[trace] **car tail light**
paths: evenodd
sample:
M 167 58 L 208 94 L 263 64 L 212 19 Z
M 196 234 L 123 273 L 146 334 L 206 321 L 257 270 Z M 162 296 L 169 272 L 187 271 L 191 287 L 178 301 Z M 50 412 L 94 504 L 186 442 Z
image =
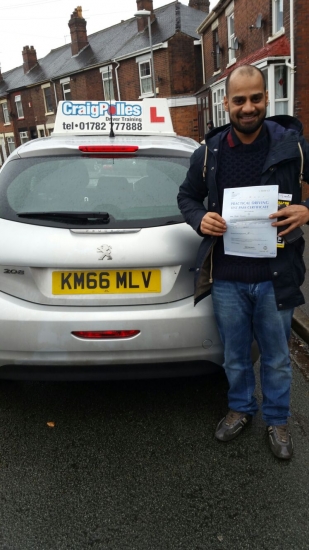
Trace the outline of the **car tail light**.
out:
M 132 153 L 136 152 L 139 148 L 138 146 L 128 146 L 110 145 L 107 145 L 103 146 L 79 146 L 79 150 L 86 153 Z
M 103 331 L 73 331 L 72 334 L 77 337 L 83 339 L 124 339 L 131 338 L 139 334 L 141 332 L 138 330 L 107 330 Z

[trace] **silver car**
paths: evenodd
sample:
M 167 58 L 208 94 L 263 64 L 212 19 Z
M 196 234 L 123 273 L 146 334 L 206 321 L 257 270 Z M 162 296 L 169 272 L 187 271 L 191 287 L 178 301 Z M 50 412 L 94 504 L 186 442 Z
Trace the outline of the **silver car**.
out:
M 141 114 L 139 123 L 135 110 L 135 123 L 122 122 L 128 115 L 115 116 L 116 108 L 104 115 L 105 133 L 101 121 L 76 111 L 68 115 L 68 105 L 62 105 L 62 114 L 51 137 L 29 141 L 14 151 L 4 165 L 0 175 L 0 377 L 31 377 L 33 373 L 47 377 L 105 378 L 177 375 L 208 371 L 223 364 L 223 352 L 216 326 L 210 297 L 193 306 L 193 282 L 195 258 L 201 240 L 183 220 L 176 201 L 179 186 L 185 178 L 191 154 L 200 145 L 193 140 L 174 135 L 172 131 L 150 131 Z M 152 111 L 152 120 L 159 122 L 160 117 Z M 73 117 L 73 122 L 63 122 L 63 117 Z

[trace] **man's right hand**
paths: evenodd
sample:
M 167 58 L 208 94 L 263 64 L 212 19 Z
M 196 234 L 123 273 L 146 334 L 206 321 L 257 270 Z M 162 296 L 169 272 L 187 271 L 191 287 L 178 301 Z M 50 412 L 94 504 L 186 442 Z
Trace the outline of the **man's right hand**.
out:
M 225 220 L 218 214 L 214 212 L 207 212 L 202 219 L 200 226 L 200 231 L 204 234 L 215 236 L 221 236 L 225 233 L 227 228 Z

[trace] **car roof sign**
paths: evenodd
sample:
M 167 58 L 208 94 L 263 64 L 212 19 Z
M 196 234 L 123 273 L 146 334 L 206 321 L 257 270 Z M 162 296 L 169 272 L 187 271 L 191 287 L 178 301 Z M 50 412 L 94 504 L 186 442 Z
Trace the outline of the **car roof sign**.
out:
M 52 136 L 67 135 L 109 135 L 112 122 L 115 135 L 156 135 L 175 136 L 173 129 L 171 117 L 168 105 L 166 98 L 146 98 L 142 101 L 59 101 L 54 130 Z

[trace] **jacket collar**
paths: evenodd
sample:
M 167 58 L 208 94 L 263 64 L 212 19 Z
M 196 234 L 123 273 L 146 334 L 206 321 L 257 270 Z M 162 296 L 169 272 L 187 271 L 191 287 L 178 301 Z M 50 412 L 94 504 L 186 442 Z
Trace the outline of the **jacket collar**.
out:
M 265 119 L 264 123 L 268 131 L 270 139 L 270 150 L 264 168 L 266 170 L 275 163 L 285 160 L 297 157 L 298 155 L 298 148 L 297 144 L 302 133 L 302 124 L 295 117 L 291 117 L 287 115 L 281 115 Z M 221 141 L 226 138 L 231 129 L 231 125 L 230 123 L 213 130 L 205 135 L 205 142 L 206 144 L 212 152 L 218 151 Z M 295 147 L 291 146 L 294 141 Z M 287 147 L 283 146 L 287 143 Z
M 299 135 L 303 135 L 303 128 L 302 124 L 299 120 L 294 117 L 287 115 L 277 115 L 270 117 L 266 118 L 264 122 L 267 126 L 270 137 L 276 139 L 281 139 L 283 133 L 288 130 L 295 131 Z M 210 145 L 213 138 L 217 136 L 222 134 L 223 140 L 225 136 L 225 130 L 230 131 L 231 127 L 230 123 L 216 128 L 209 132 L 205 136 L 205 142 Z

